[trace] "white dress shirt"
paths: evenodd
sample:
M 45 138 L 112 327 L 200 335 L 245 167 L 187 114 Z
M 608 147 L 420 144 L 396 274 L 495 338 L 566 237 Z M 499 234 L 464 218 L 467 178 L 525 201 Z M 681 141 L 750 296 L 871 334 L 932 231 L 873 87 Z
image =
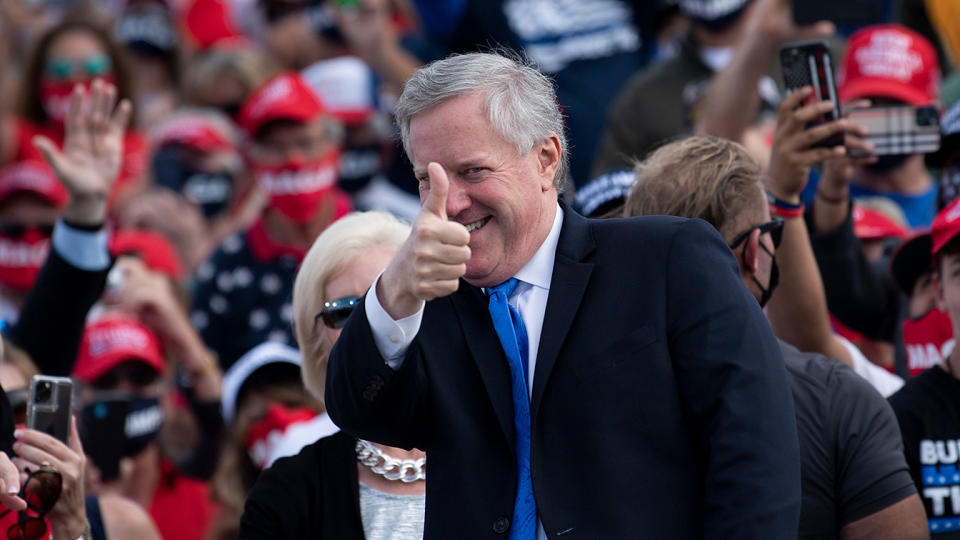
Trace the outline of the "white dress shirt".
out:
M 528 394 L 532 395 L 536 361 L 552 276 L 556 252 L 563 219 L 563 212 L 558 203 L 553 225 L 547 237 L 532 257 L 514 276 L 519 282 L 508 300 L 518 311 L 526 328 L 528 340 Z M 365 298 L 365 309 L 377 349 L 388 365 L 396 371 L 401 366 L 406 352 L 419 330 L 423 313 L 423 308 L 413 315 L 395 321 L 384 309 L 375 294 L 379 276 Z M 537 523 L 537 540 L 548 540 L 539 517 Z

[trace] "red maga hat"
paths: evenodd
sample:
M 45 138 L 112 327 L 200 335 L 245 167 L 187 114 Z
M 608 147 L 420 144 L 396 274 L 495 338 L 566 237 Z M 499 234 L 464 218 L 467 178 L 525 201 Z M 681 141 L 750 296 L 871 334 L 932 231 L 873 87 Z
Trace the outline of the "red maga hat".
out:
M 183 279 L 184 275 L 183 267 L 178 253 L 169 240 L 164 236 L 154 231 L 129 229 L 116 231 L 111 239 L 110 246 L 110 251 L 113 256 L 130 255 L 139 257 L 149 269 L 162 273 L 177 281 Z
M 937 56 L 933 45 L 921 35 L 901 25 L 890 24 L 871 26 L 860 30 L 850 37 L 841 70 L 838 74 L 838 90 L 841 101 L 845 103 L 860 98 L 880 97 L 892 99 L 916 106 L 928 105 L 938 99 L 941 74 Z
M 155 333 L 147 327 L 133 319 L 112 315 L 87 325 L 84 331 L 77 360 L 72 374 L 79 380 L 90 383 L 96 380 L 115 367 L 127 361 L 137 361 L 147 364 L 161 374 L 165 371 L 165 363 L 159 340 Z
M 877 210 L 860 206 L 855 204 L 853 210 L 854 231 L 857 237 L 863 240 L 873 240 L 891 238 L 903 238 L 909 235 L 908 229 L 882 212 Z
M 315 93 L 311 90 L 297 73 L 289 72 L 275 77 L 257 90 L 247 99 L 240 111 L 238 120 L 241 127 L 251 136 L 255 136 L 261 127 L 270 121 L 282 119 L 300 122 L 309 122 L 325 114 L 325 107 Z
M 932 247 L 931 254 L 935 255 L 960 232 L 960 197 L 951 203 L 938 213 L 931 226 Z
M 32 193 L 42 198 L 58 208 L 65 207 L 70 195 L 56 177 L 53 171 L 46 163 L 38 161 L 20 161 L 0 169 L 0 201 L 15 193 Z

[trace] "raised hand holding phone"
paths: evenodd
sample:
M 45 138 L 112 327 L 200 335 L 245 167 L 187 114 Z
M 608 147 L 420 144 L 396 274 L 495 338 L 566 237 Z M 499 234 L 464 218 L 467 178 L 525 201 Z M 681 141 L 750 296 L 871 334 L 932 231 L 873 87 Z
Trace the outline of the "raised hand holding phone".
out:
M 446 209 L 450 182 L 442 166 L 432 162 L 427 167 L 427 179 L 421 179 L 422 209 L 412 226 L 411 234 L 382 275 L 377 286 L 377 296 L 386 312 L 396 320 L 415 314 L 426 301 L 451 294 L 459 288 L 459 280 L 466 272 L 466 264 L 472 254 L 469 247 L 470 234 L 464 225 L 447 219 Z

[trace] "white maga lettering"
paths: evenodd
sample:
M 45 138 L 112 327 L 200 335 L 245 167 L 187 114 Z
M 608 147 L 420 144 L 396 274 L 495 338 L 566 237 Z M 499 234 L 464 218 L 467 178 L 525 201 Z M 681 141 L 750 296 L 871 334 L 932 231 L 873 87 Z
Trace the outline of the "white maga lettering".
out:
M 933 441 L 924 439 L 920 443 L 920 462 L 924 465 L 933 465 L 937 464 L 937 457 L 935 445 Z

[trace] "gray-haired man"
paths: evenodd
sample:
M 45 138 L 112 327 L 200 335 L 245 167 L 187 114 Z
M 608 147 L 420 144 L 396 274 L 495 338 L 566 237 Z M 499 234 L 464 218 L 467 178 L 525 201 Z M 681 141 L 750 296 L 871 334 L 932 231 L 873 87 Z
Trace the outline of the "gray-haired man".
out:
M 420 181 L 422 210 L 407 241 L 349 320 L 330 358 L 326 395 L 330 416 L 345 429 L 372 441 L 427 450 L 430 465 L 425 530 L 426 538 L 485 538 L 509 533 L 510 538 L 789 538 L 795 536 L 799 509 L 799 471 L 794 413 L 777 345 L 755 301 L 740 283 L 736 264 L 719 235 L 703 222 L 671 218 L 588 221 L 557 202 L 566 147 L 551 82 L 533 69 L 495 54 L 454 56 L 422 68 L 406 86 L 396 108 L 404 144 Z

